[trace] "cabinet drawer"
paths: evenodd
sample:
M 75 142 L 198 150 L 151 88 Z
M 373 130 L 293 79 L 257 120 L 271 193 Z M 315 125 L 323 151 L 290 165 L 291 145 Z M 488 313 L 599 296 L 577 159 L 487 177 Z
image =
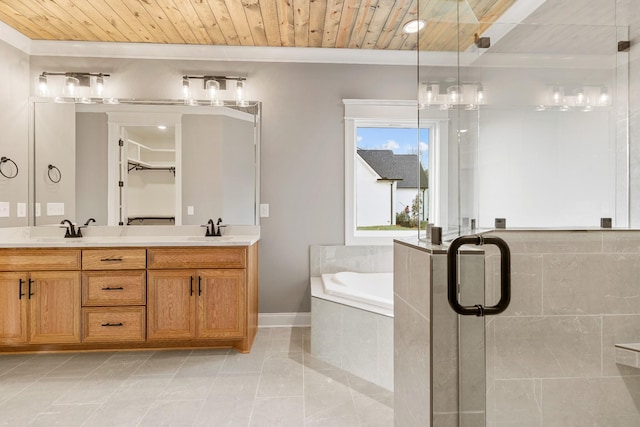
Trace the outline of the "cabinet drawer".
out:
M 136 271 L 86 271 L 82 273 L 82 302 L 83 306 L 106 306 L 129 305 L 144 305 L 146 302 L 146 275 L 144 270 Z
M 45 270 L 49 271 L 72 270 L 78 270 L 80 267 L 80 250 L 70 249 L 45 248 L 23 249 L 8 248 L 6 249 L 0 249 L 0 271 L 34 271 Z
M 192 269 L 215 268 L 246 268 L 246 247 L 215 247 L 213 248 L 152 248 L 148 249 L 148 269 L 174 269 L 187 268 Z
M 83 342 L 112 342 L 135 341 L 145 341 L 145 307 L 115 307 L 111 308 L 82 308 L 83 332 Z
M 90 249 L 82 251 L 82 270 L 111 270 L 134 269 L 144 269 L 146 266 L 146 249 Z

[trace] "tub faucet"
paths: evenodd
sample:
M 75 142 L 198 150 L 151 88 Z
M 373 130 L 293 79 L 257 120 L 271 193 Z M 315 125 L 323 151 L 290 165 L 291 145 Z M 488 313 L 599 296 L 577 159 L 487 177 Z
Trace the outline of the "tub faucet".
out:
M 79 229 L 76 231 L 75 227 L 71 221 L 67 219 L 65 219 L 59 224 L 65 225 L 66 223 L 66 227 L 65 238 L 75 238 L 82 237 L 82 235 Z

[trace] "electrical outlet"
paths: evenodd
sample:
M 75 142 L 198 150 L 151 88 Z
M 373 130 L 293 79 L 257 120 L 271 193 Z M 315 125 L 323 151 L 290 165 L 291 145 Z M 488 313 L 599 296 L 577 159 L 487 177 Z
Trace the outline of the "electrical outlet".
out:
M 269 204 L 260 204 L 260 217 L 263 218 L 268 218 L 269 216 Z
M 187 206 L 187 215 L 191 216 L 194 215 L 194 206 Z
M 40 217 L 41 215 L 41 204 L 39 203 L 35 203 L 35 215 L 36 217 Z

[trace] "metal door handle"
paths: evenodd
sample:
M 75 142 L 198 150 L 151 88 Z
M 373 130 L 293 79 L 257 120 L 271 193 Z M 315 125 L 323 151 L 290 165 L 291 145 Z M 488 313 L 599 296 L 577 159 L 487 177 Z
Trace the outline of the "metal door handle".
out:
M 32 287 L 33 281 L 30 277 L 28 280 L 28 299 L 32 299 L 30 298 L 35 294 L 32 291 Z
M 190 296 L 193 296 L 194 291 L 193 286 L 193 276 L 191 276 L 190 279 Z
M 447 257 L 448 271 L 448 298 L 449 304 L 454 311 L 461 315 L 474 315 L 479 317 L 499 314 L 506 310 L 510 302 L 511 294 L 511 284 L 510 251 L 508 245 L 503 239 L 493 236 L 472 235 L 458 237 L 452 241 L 448 249 Z M 466 244 L 473 244 L 477 246 L 481 246 L 487 244 L 495 245 L 499 248 L 501 255 L 501 295 L 500 299 L 496 305 L 486 307 L 481 304 L 477 304 L 473 306 L 464 306 L 459 303 L 458 298 L 458 251 L 461 246 Z
M 24 281 L 23 279 L 19 279 L 19 299 L 21 300 L 24 295 L 25 297 L 25 295 L 22 290 L 22 287 L 24 283 Z

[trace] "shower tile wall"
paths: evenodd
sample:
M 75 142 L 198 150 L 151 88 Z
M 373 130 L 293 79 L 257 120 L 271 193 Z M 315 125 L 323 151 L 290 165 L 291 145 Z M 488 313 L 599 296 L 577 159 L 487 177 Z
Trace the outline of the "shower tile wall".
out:
M 615 343 L 640 342 L 640 231 L 524 232 L 509 231 L 494 233 L 508 242 L 512 252 L 512 303 L 507 311 L 499 316 L 487 318 L 487 426 L 494 427 L 510 425 L 543 427 L 604 426 L 640 426 L 640 370 L 615 363 Z M 499 282 L 498 255 L 493 252 L 486 257 L 487 304 L 495 300 Z

